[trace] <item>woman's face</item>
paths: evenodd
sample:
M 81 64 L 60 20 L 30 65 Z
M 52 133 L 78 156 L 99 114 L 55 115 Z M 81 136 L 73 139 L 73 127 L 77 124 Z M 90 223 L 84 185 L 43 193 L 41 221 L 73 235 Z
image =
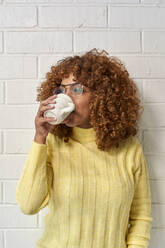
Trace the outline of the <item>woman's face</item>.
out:
M 69 96 L 72 100 L 75 105 L 75 111 L 70 114 L 62 123 L 69 127 L 73 127 L 76 126 L 82 128 L 90 128 L 91 126 L 89 122 L 89 101 L 91 97 L 91 93 L 88 88 L 84 86 L 84 92 L 80 95 L 75 97 L 70 94 L 69 91 L 69 86 L 65 88 L 65 94 Z M 63 85 L 73 84 L 76 82 L 72 80 L 74 79 L 73 74 L 69 74 L 71 75 L 67 78 L 64 78 L 61 83 Z

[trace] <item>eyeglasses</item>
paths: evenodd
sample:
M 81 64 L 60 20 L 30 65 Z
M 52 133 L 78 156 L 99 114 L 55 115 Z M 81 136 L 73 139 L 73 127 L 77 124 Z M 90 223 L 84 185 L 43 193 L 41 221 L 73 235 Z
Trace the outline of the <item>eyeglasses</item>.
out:
M 83 94 L 84 90 L 84 86 L 79 83 L 72 83 L 74 84 L 62 85 L 62 84 L 54 89 L 53 94 L 57 94 L 56 95 L 61 93 L 65 94 L 66 93 L 66 89 L 65 88 L 69 86 L 69 92 L 71 95 L 76 97 L 77 96 L 81 96 Z

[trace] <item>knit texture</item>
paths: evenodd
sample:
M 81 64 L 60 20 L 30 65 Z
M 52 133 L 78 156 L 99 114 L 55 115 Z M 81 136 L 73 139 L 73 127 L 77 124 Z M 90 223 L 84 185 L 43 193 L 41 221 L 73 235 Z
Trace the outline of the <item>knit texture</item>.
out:
M 37 213 L 43 208 L 48 205 L 49 212 L 44 216 L 44 228 L 42 236 L 37 242 L 37 248 L 140 248 L 148 248 L 150 237 L 150 231 L 152 219 L 151 214 L 151 198 L 148 169 L 142 146 L 136 136 L 130 137 L 117 148 L 113 148 L 106 151 L 102 151 L 97 148 L 95 133 L 93 128 L 85 129 L 74 127 L 72 136 L 67 143 L 50 133 L 47 135 L 46 144 L 40 144 L 32 140 L 32 142 L 23 171 L 17 185 L 16 192 L 16 198 L 18 206 L 24 214 L 32 215 Z

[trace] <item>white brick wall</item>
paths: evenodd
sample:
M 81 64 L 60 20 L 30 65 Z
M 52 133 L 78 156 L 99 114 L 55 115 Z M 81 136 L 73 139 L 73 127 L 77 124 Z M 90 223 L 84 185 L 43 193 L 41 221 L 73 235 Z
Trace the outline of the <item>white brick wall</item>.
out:
M 11 248 L 15 243 L 15 247 L 24 247 L 26 248 L 35 247 L 34 245 L 37 239 L 38 240 L 40 238 L 42 231 L 42 229 L 35 229 L 29 228 L 31 229 L 27 229 L 17 230 L 17 229 L 10 231 L 12 230 L 9 230 L 5 231 L 6 248 Z
M 143 49 L 144 53 L 165 53 L 165 45 L 164 47 L 165 41 L 165 32 L 161 31 L 162 32 L 158 31 L 145 31 L 143 34 Z M 165 10 L 164 8 L 164 12 L 165 14 Z M 164 25 L 165 27 L 165 24 Z
M 6 34 L 6 38 L 5 45 L 7 54 L 8 53 L 45 53 L 64 52 L 71 52 L 72 50 L 72 35 L 71 31 L 51 31 L 47 32 L 43 31 L 35 32 L 24 32 L 20 31 L 22 32 L 7 32 Z
M 158 4 L 162 4 L 165 3 L 165 0 L 141 0 L 142 3 L 151 3 L 156 4 L 154 3 Z
M 146 79 L 144 81 L 144 101 L 147 103 L 154 103 L 159 102 L 157 103 L 165 102 L 165 86 L 164 79 Z
M 44 7 L 40 8 L 39 15 L 39 26 L 42 27 L 72 27 L 70 28 L 79 27 L 104 27 L 106 26 L 106 22 L 107 16 L 106 7 L 96 7 L 90 6 L 87 8 L 83 6 L 82 7 L 76 6 L 78 7 L 71 6 L 69 7 Z
M 139 29 L 144 28 L 164 28 L 165 26 L 165 17 L 164 19 L 165 8 L 161 8 L 153 6 L 151 7 L 147 6 L 143 7 L 144 6 L 128 7 L 113 7 L 109 6 L 109 20 L 108 18 L 109 23 L 108 23 L 110 27 L 117 28 L 135 28 Z
M 4 82 L 2 81 L 0 81 L 0 104 L 4 103 Z
M 65 3 L 71 3 L 75 1 L 73 0 L 6 0 L 6 2 L 11 3 L 60 3 L 58 2 L 62 3 L 60 2 Z
M 140 53 L 141 48 L 140 45 L 140 33 L 135 31 L 129 32 L 131 31 L 111 31 L 107 30 L 107 31 L 102 30 L 100 31 L 77 31 L 75 34 L 75 51 L 79 52 L 82 51 L 86 52 L 85 51 L 94 47 L 99 47 L 118 53 Z M 105 39 L 102 38 L 105 37 Z
M 39 82 L 32 80 L 10 80 L 6 81 L 6 103 L 9 104 L 26 104 L 37 103 L 36 100 L 36 89 L 38 85 L 39 87 Z M 19 92 L 19 95 L 16 93 Z
M 33 27 L 37 24 L 36 9 L 37 8 L 31 7 L 15 7 L 11 6 L 5 7 L 7 6 L 1 6 L 0 11 L 0 27 L 4 28 L 9 27 Z
M 153 222 L 151 232 L 151 239 L 149 248 L 163 248 L 165 244 L 165 139 L 165 45 L 165 0 L 0 0 L 0 111 L 1 115 L 0 126 L 0 231 L 0 248 L 35 248 L 36 242 L 43 232 L 43 219 L 48 209 L 44 208 L 36 215 L 26 215 L 21 213 L 16 203 L 15 192 L 17 183 L 23 169 L 35 132 L 34 119 L 39 105 L 36 101 L 37 86 L 42 81 L 52 65 L 62 58 L 94 48 L 105 49 L 112 55 L 118 56 L 125 64 L 130 74 L 134 79 L 140 92 L 141 98 L 144 108 L 143 118 L 140 122 L 140 139 L 143 143 L 145 153 L 148 163 L 151 189 Z
M 124 60 L 124 63 L 129 71 L 132 77 L 137 78 L 152 78 L 150 79 L 159 78 L 165 78 L 165 56 L 162 56 L 162 53 L 161 56 L 142 55 L 136 56 L 119 56 L 121 55 L 117 56 L 123 60 Z
M 2 40 L 2 32 L 0 32 L 0 51 L 1 53 L 3 49 Z
M 28 56 L 27 57 L 21 56 L 6 56 L 6 54 L 3 55 L 5 56 L 1 56 L 0 59 L 0 79 L 14 79 L 21 78 L 19 79 L 30 78 L 36 78 L 37 68 L 36 62 L 36 58 L 33 56 L 34 57 Z

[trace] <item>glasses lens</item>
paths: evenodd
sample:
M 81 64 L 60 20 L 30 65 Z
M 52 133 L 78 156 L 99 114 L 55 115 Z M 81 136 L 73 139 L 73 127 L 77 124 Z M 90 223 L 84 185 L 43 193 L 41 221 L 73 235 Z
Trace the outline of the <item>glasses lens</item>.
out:
M 62 93 L 64 93 L 64 89 L 61 87 L 56 87 L 53 92 L 55 95 Z
M 73 84 L 75 85 L 71 86 L 71 92 L 75 95 L 81 95 L 83 92 L 83 86 L 80 84 Z

